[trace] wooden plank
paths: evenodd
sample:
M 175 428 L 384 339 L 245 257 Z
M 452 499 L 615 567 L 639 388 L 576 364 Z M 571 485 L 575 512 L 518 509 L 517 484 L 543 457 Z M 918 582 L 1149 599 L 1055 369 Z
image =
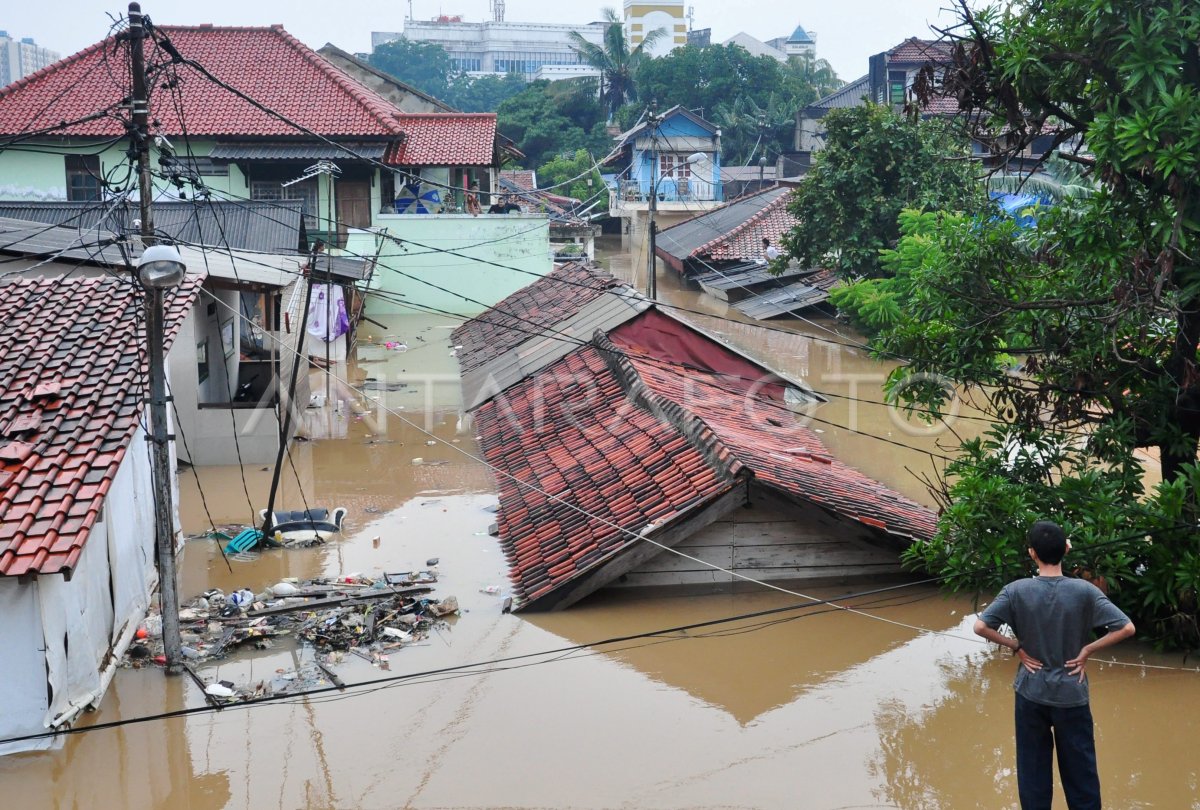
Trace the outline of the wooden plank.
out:
M 248 611 L 245 616 L 228 619 L 225 621 L 239 621 L 245 618 L 255 618 L 330 607 L 356 604 L 394 597 L 419 595 L 432 592 L 433 588 L 416 586 L 408 588 L 373 589 L 369 592 L 322 599 L 314 599 L 304 603 L 266 608 L 254 611 Z
M 640 567 L 648 560 L 660 554 L 666 553 L 661 546 L 673 547 L 683 540 L 741 505 L 745 499 L 745 487 L 739 482 L 734 488 L 685 520 L 650 536 L 656 543 L 636 542 L 614 558 L 568 584 L 551 592 L 542 598 L 526 604 L 522 609 L 545 610 L 562 610 L 627 573 Z

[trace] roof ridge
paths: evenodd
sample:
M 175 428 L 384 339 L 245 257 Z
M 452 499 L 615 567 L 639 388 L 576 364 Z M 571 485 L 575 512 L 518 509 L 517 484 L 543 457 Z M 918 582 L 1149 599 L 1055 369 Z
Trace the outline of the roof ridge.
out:
M 596 329 L 591 342 L 621 387 L 635 404 L 641 406 L 651 414 L 676 428 L 692 447 L 697 450 L 713 470 L 724 479 L 752 478 L 754 474 L 702 419 L 679 404 L 659 394 L 646 384 L 630 360 L 603 331 Z
M 347 92 L 360 104 L 379 119 L 380 123 L 394 134 L 403 134 L 396 119 L 400 113 L 399 109 L 334 65 L 316 51 L 300 41 L 280 25 L 257 30 L 271 31 L 280 35 L 283 40 L 303 57 Z

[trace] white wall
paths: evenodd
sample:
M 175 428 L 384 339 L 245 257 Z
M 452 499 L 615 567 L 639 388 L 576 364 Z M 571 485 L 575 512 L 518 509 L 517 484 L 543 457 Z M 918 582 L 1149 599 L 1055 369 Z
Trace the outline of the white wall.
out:
M 99 702 L 115 671 L 115 663 L 124 652 L 149 603 L 149 594 L 157 579 L 154 566 L 154 508 L 151 470 L 145 434 L 138 428 L 106 498 L 102 517 L 90 532 L 71 580 L 55 574 L 24 582 L 8 577 L 0 578 L 0 710 L 0 739 L 42 732 L 56 722 L 69 721 L 85 707 Z M 50 738 L 0 746 L 0 754 L 50 748 L 55 742 Z

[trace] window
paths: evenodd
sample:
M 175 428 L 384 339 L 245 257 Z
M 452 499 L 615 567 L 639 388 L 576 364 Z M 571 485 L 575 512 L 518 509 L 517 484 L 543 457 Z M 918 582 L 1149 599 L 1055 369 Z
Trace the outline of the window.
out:
M 254 180 L 250 182 L 251 199 L 266 201 L 292 199 L 298 199 L 304 202 L 305 227 L 311 230 L 325 230 L 320 227 L 319 194 L 316 178 L 284 187 L 277 181 L 266 181 Z
M 660 177 L 671 177 L 679 179 L 686 179 L 690 177 L 691 173 L 691 166 L 687 161 L 687 157 L 683 155 L 667 154 L 663 154 L 659 156 L 659 163 Z
M 79 202 L 100 200 L 101 195 L 101 181 L 99 156 L 94 155 L 65 155 L 67 201 Z
M 907 86 L 907 76 L 905 71 L 888 71 L 889 104 L 897 105 L 901 105 L 905 103 Z

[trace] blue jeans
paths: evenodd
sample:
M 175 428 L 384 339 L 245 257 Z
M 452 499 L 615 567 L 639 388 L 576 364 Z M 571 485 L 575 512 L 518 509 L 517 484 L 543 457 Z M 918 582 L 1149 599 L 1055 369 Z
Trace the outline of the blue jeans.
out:
M 1050 810 L 1052 799 L 1052 755 L 1056 751 L 1062 783 L 1069 810 L 1101 810 L 1101 800 L 1094 741 L 1093 722 L 1089 706 L 1067 707 L 1048 706 L 1030 701 L 1017 694 L 1015 707 L 1017 764 L 1019 797 L 1022 810 Z

